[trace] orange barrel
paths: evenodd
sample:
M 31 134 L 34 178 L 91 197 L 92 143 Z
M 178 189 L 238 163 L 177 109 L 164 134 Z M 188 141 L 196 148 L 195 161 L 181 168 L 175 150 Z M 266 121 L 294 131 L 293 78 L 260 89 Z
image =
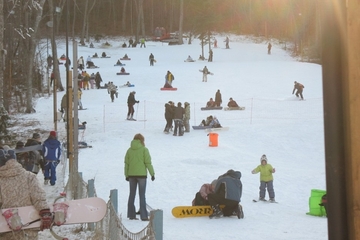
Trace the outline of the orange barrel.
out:
M 212 147 L 217 147 L 218 145 L 218 134 L 216 133 L 211 133 L 207 134 L 209 135 L 209 146 Z

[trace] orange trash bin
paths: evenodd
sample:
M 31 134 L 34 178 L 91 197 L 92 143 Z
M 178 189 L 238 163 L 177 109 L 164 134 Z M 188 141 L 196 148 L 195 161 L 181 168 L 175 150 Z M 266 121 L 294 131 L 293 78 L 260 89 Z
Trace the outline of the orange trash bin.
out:
M 218 145 L 218 134 L 216 133 L 210 133 L 208 134 L 209 138 L 209 146 L 212 147 L 217 147 Z

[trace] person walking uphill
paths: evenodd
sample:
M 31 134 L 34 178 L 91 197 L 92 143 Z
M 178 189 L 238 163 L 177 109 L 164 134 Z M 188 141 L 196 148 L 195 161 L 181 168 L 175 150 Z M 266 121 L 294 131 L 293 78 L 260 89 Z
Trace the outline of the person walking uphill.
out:
M 151 176 L 151 180 L 154 181 L 155 179 L 155 174 L 154 169 L 151 162 L 151 157 L 148 148 L 145 147 L 145 138 L 141 133 L 136 134 L 131 142 L 130 147 L 127 151 L 125 156 L 124 167 L 124 173 L 126 179 L 129 183 L 130 192 L 129 193 L 128 204 L 127 217 L 131 220 L 138 220 L 136 217 L 136 212 L 134 202 L 137 189 L 137 186 L 139 186 L 140 216 L 142 221 L 149 221 L 148 214 L 146 207 L 146 197 L 147 171 Z
M 44 156 L 44 160 L 45 164 L 44 169 L 44 178 L 45 176 L 44 184 L 46 185 L 50 182 L 51 186 L 54 186 L 56 182 L 56 168 L 60 161 L 61 151 L 61 145 L 59 141 L 56 139 L 57 135 L 55 131 L 50 131 L 49 137 L 44 141 L 42 149 Z
M 275 202 L 275 194 L 273 186 L 273 173 L 275 173 L 275 168 L 272 167 L 272 165 L 268 164 L 266 155 L 265 154 L 261 156 L 260 162 L 261 160 L 261 165 L 257 166 L 253 171 L 252 169 L 252 174 L 255 174 L 260 172 L 260 185 L 259 190 L 260 188 L 259 196 L 259 200 L 262 201 L 266 201 L 265 197 L 266 189 L 266 187 L 270 198 L 269 201 L 271 202 Z
M 3 214 L 8 224 L 14 231 L 5 233 L 0 233 L 0 239 L 13 240 L 19 240 L 26 239 L 33 240 L 38 239 L 38 233 L 39 229 L 31 229 L 17 230 L 21 227 L 15 219 L 17 214 L 14 212 L 17 207 L 34 206 L 40 216 L 40 230 L 49 229 L 52 223 L 52 218 L 53 218 L 46 200 L 46 194 L 40 185 L 35 174 L 25 170 L 17 161 L 16 158 L 15 151 L 11 149 L 7 146 L 3 146 L 0 150 L 0 205 L 1 209 L 13 208 L 13 211 L 7 212 L 11 214 L 6 214 L 7 210 Z
M 135 96 L 136 92 L 135 91 L 131 91 L 129 95 L 127 100 L 128 108 L 127 120 L 131 120 L 135 121 L 137 120 L 133 118 L 133 115 L 135 111 L 134 108 L 135 103 L 139 103 L 139 101 L 135 100 Z

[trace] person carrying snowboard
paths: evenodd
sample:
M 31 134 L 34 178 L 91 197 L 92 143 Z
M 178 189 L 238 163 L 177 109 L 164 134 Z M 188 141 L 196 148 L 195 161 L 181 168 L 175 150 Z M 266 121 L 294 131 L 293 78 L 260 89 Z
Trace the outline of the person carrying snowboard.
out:
M 271 167 L 273 166 L 267 163 L 267 158 L 265 154 L 263 154 L 260 160 L 261 161 L 261 165 L 257 166 L 253 171 L 252 169 L 252 174 L 255 174 L 260 172 L 260 185 L 259 190 L 260 188 L 259 195 L 259 200 L 262 201 L 266 201 L 265 197 L 266 191 L 266 187 L 269 195 L 269 201 L 271 202 L 275 202 L 275 194 L 273 186 L 273 173 L 275 173 L 275 168 Z
M 296 81 L 294 83 L 294 88 L 292 93 L 293 95 L 296 89 L 296 91 L 295 95 L 296 95 L 298 98 L 300 94 L 301 99 L 304 100 L 302 93 L 304 88 L 304 85 Z
M 217 180 L 215 188 L 213 193 L 208 194 L 208 200 L 213 212 L 208 218 L 218 218 L 222 216 L 232 216 L 236 215 L 239 219 L 244 218 L 244 214 L 240 203 L 242 194 L 242 183 L 240 179 L 241 177 L 241 172 L 230 169 L 224 174 L 220 176 Z M 225 205 L 223 209 L 220 209 L 220 205 Z
M 17 162 L 16 158 L 15 151 L 7 146 L 0 147 L 0 203 L 1 209 L 5 209 L 10 208 L 14 209 L 27 206 L 34 206 L 38 212 L 40 217 L 40 230 L 49 229 L 53 221 L 53 217 L 46 199 L 46 193 L 39 183 L 36 175 L 26 170 Z M 4 216 L 9 225 L 14 231 L 0 234 L 0 239 L 12 240 L 25 239 L 38 239 L 38 229 L 25 229 L 16 231 L 16 230 L 22 226 L 15 223 L 18 221 L 15 221 L 16 213 L 10 212 L 11 214 Z
M 135 103 L 139 103 L 140 102 L 136 100 L 135 97 L 136 92 L 135 91 L 131 91 L 129 95 L 127 100 L 128 108 L 127 120 L 137 120 L 133 118 L 133 115 L 135 111 L 134 108 Z
M 210 74 L 210 73 L 207 67 L 205 66 L 202 71 L 203 73 L 203 80 L 201 81 L 206 82 L 207 82 L 207 75 Z

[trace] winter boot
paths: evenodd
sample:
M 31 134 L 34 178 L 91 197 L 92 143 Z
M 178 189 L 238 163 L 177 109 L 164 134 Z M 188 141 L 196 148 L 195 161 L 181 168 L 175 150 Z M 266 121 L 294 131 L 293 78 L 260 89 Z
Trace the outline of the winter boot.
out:
M 267 201 L 265 198 L 261 197 L 259 197 L 259 201 Z
M 270 198 L 269 201 L 270 202 L 274 203 L 275 201 L 276 203 L 275 198 Z
M 219 206 L 220 205 L 214 205 L 216 206 L 211 206 L 211 207 L 213 211 L 213 213 L 208 217 L 211 219 L 215 217 L 215 218 L 219 218 L 223 216 L 223 213 Z
M 238 204 L 238 205 L 235 210 L 233 215 L 237 216 L 239 218 L 237 219 L 242 219 L 244 218 L 244 214 L 241 204 Z

